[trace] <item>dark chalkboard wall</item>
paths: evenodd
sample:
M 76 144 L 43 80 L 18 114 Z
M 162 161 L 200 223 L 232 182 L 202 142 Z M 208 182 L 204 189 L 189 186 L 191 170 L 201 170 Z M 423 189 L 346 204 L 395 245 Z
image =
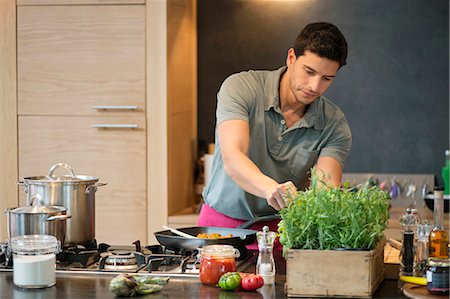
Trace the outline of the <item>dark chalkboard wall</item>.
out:
M 449 146 L 449 0 L 301 0 L 297 1 L 229 0 L 198 0 L 198 116 L 200 151 L 205 149 L 204 145 L 214 141 L 216 94 L 223 80 L 232 73 L 250 69 L 275 69 L 284 64 L 287 51 L 300 30 L 309 22 L 326 21 L 336 24 L 346 37 L 349 47 L 348 64 L 340 70 L 333 84 L 325 95 L 337 104 L 345 112 L 353 134 L 353 146 L 345 167 L 344 172 L 409 173 L 432 173 L 439 175 L 444 162 L 444 152 Z

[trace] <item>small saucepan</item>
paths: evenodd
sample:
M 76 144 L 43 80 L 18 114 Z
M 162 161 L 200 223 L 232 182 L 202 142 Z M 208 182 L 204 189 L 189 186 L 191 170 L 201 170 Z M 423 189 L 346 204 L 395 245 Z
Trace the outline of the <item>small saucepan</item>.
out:
M 4 211 L 7 216 L 8 230 L 8 237 L 9 241 L 13 237 L 25 235 L 32 235 L 36 234 L 41 235 L 50 235 L 55 236 L 58 241 L 60 241 L 62 247 L 65 241 L 66 227 L 66 221 L 72 216 L 67 214 L 66 208 L 59 206 L 45 206 L 42 200 L 38 194 L 32 196 L 32 205 L 23 207 L 9 208 Z

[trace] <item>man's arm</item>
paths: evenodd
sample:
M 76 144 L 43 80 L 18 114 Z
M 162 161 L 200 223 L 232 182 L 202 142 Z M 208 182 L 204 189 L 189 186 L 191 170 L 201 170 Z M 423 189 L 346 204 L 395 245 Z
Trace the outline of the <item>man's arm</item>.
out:
M 247 192 L 252 194 L 258 197 L 265 198 L 270 206 L 277 210 L 285 207 L 285 203 L 283 197 L 286 192 L 296 191 L 295 185 L 291 182 L 280 184 L 271 178 L 263 174 L 257 166 L 248 158 L 248 154 L 250 135 L 248 122 L 241 120 L 228 120 L 218 124 L 218 134 L 225 172 L 235 181 L 237 185 Z
M 316 165 L 316 171 L 318 176 L 322 179 L 323 174 L 323 179 L 326 183 L 331 185 L 335 187 L 339 187 L 341 182 L 342 176 L 342 166 L 337 160 L 333 158 L 328 156 L 319 157 L 318 161 Z

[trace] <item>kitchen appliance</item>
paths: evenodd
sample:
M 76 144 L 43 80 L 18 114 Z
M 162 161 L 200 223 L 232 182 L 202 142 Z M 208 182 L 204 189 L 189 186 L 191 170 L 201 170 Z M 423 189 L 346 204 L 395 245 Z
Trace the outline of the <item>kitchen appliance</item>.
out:
M 56 163 L 50 169 L 48 175 L 44 176 L 38 176 L 26 177 L 18 184 L 23 186 L 27 196 L 27 205 L 31 205 L 32 196 L 39 194 L 45 205 L 54 206 L 62 206 L 66 208 L 69 214 L 73 217 L 71 221 L 67 223 L 65 244 L 78 244 L 95 240 L 95 194 L 98 187 L 106 185 L 105 183 L 98 183 L 99 178 L 94 176 L 76 175 L 72 167 L 65 163 Z M 70 174 L 57 176 L 53 173 L 59 168 L 65 168 Z
M 101 242 L 96 248 L 87 249 L 82 245 L 76 245 L 64 248 L 56 257 L 56 273 L 81 273 L 85 274 L 118 273 L 136 273 L 144 275 L 157 276 L 164 276 L 194 278 L 198 279 L 199 273 L 200 262 L 198 249 L 192 250 L 186 250 L 182 248 L 175 249 L 167 247 L 161 244 L 151 245 L 141 247 L 140 241 L 136 241 L 128 246 L 123 246 L 113 247 Z M 0 272 L 7 271 L 12 271 L 13 264 L 7 242 L 0 245 Z M 250 265 L 256 261 L 257 253 L 249 251 L 236 262 L 238 271 L 244 271 Z
M 14 237 L 26 235 L 52 235 L 63 245 L 65 240 L 66 230 L 66 223 L 69 218 L 71 218 L 71 215 L 67 215 L 67 209 L 60 206 L 45 206 L 39 194 L 34 194 L 31 200 L 31 206 L 11 208 L 7 209 L 4 211 L 7 217 L 8 231 L 8 239 L 10 240 Z

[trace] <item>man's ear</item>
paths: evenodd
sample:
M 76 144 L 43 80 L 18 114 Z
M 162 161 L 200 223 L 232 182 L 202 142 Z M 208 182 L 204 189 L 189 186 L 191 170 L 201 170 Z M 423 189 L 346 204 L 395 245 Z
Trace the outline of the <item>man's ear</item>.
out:
M 296 59 L 296 57 L 295 50 L 292 48 L 291 47 L 288 51 L 286 60 L 286 64 L 288 67 L 294 64 L 294 63 Z

